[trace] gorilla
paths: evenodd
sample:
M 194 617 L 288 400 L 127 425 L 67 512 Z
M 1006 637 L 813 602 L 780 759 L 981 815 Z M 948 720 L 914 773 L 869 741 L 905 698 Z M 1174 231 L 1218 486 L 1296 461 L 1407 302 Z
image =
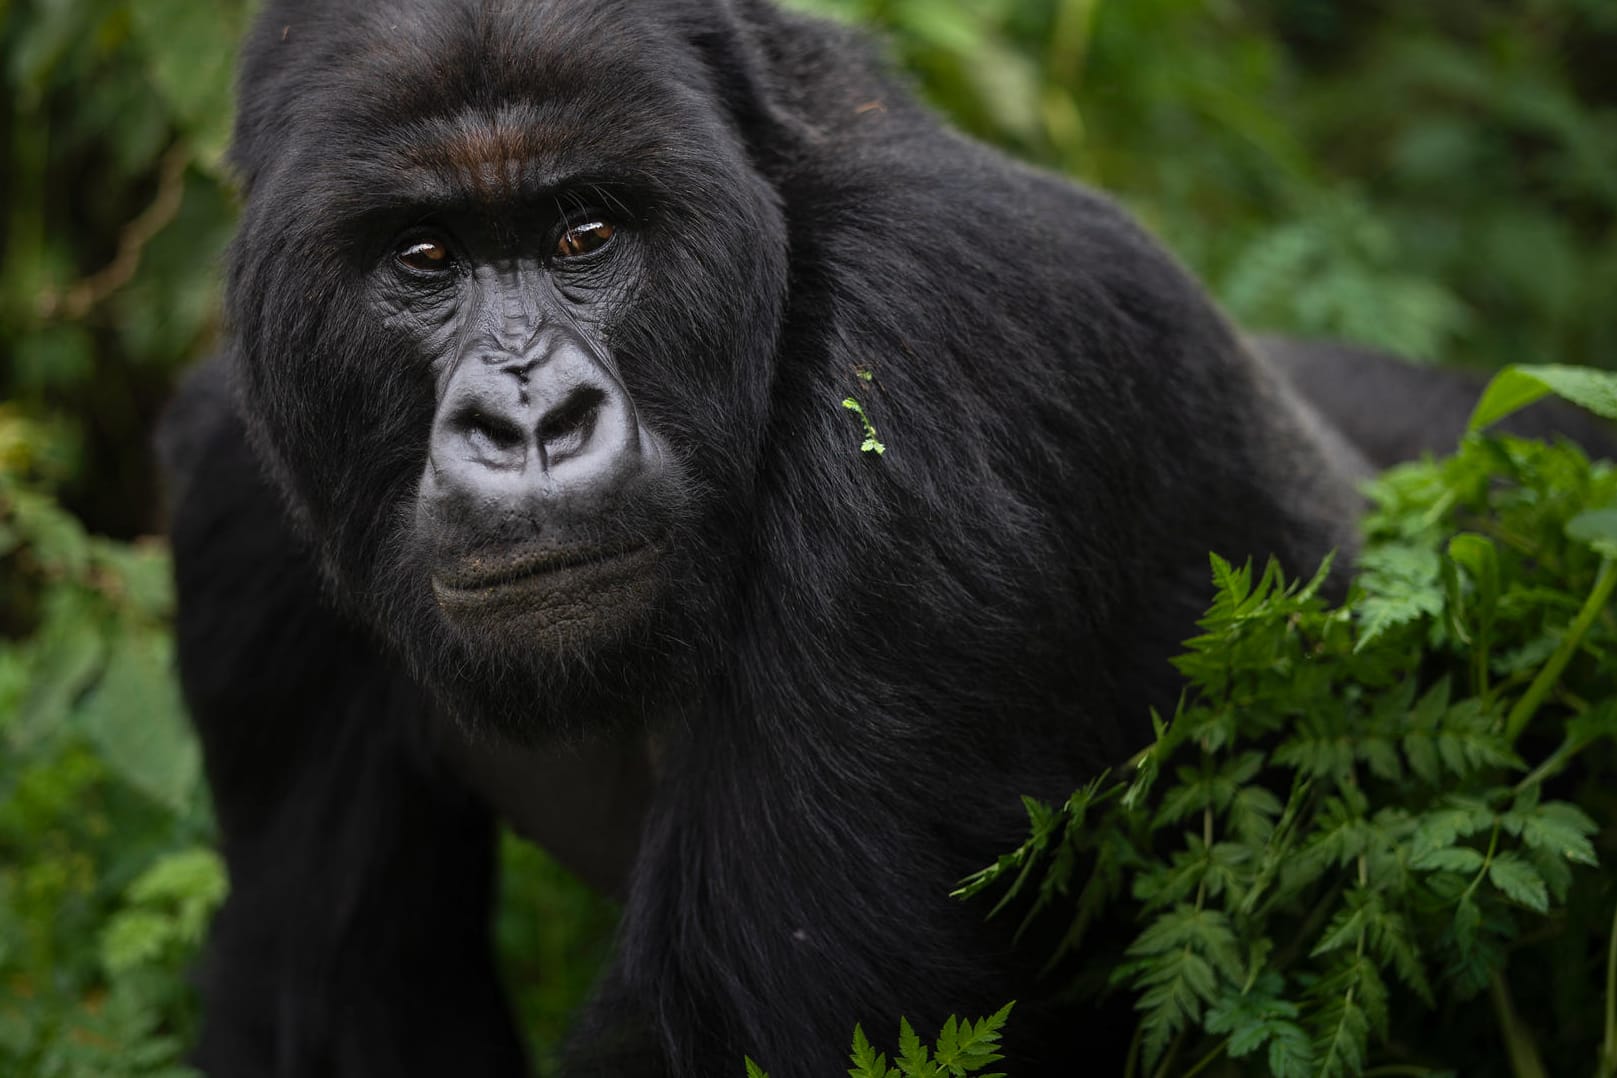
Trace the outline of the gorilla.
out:
M 1050 1000 L 1039 954 L 947 892 L 1023 835 L 1022 795 L 1053 799 L 1140 746 L 1180 689 L 1167 662 L 1205 607 L 1208 551 L 1311 571 L 1330 550 L 1353 551 L 1357 477 L 1460 424 L 1449 383 L 1410 380 L 1341 349 L 1244 340 L 1182 269 L 1105 197 L 1002 156 L 943 127 L 853 30 L 744 0 L 267 0 L 244 48 L 232 155 L 244 208 L 227 267 L 227 346 L 182 387 L 159 437 L 171 495 L 181 676 L 202 744 L 233 889 L 210 934 L 197 1062 L 212 1075 L 510 1075 L 527 1067 L 488 944 L 495 820 L 504 820 L 625 904 L 613 960 L 575 1026 L 568 1075 L 736 1075 L 747 1053 L 780 1078 L 838 1073 L 854 1023 L 888 1031 L 902 1014 L 923 1030 L 1020 1000 L 1007 1041 L 1012 1073 L 1065 1072 L 1108 1031 Z M 1345 404 L 1351 369 L 1368 371 L 1384 401 L 1369 421 Z

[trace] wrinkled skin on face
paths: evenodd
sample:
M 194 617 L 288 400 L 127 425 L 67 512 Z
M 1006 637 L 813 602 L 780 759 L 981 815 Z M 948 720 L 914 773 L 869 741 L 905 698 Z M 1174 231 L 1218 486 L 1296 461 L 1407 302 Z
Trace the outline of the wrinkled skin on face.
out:
M 394 251 L 397 271 L 377 281 L 387 318 L 420 338 L 433 363 L 436 406 L 412 527 L 423 549 L 437 606 L 452 625 L 489 640 L 516 639 L 557 654 L 628 634 L 649 616 L 660 592 L 660 547 L 687 499 L 678 466 L 660 436 L 644 425 L 599 327 L 631 295 L 636 271 L 632 234 L 610 222 L 603 210 L 588 208 L 536 233 L 556 237 L 547 258 L 485 234 L 475 219 L 410 230 Z

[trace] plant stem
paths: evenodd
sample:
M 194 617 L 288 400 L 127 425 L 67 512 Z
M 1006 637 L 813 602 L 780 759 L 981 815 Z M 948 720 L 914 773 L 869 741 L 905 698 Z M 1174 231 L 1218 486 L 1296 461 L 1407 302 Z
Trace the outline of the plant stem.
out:
M 1204 1070 L 1218 1060 L 1225 1052 L 1229 1044 L 1229 1038 L 1226 1038 L 1188 1070 L 1183 1073 L 1179 1078 L 1191 1078 Z
M 1496 970 L 1490 975 L 1489 984 L 1491 998 L 1509 1059 L 1512 1073 L 1516 1078 L 1547 1078 L 1547 1072 L 1529 1031 L 1522 1025 L 1500 972 Z
M 1605 993 L 1605 1026 L 1602 1051 L 1598 1074 L 1603 1078 L 1617 1075 L 1617 910 L 1614 910 L 1613 924 L 1608 947 Z
M 1125 1063 L 1124 1078 L 1137 1078 L 1144 1028 L 1142 1023 L 1136 1025 L 1135 1031 L 1131 1039 Z
M 1486 699 L 1490 692 L 1489 668 L 1490 664 L 1489 647 L 1490 625 L 1484 624 L 1478 633 L 1472 648 L 1472 672 L 1474 695 Z
M 1617 583 L 1617 561 L 1610 556 L 1603 558 L 1593 587 L 1559 647 L 1540 671 L 1527 690 L 1512 709 L 1507 719 L 1505 731 L 1507 742 L 1514 743 L 1551 690 L 1580 645 L 1584 636 L 1610 600 Z
M 1515 785 L 1512 792 L 1518 794 L 1529 787 L 1543 782 L 1564 768 L 1571 759 L 1590 742 L 1567 737 L 1563 743 L 1532 771 Z
M 1213 841 L 1213 817 L 1211 805 L 1204 807 L 1203 832 L 1204 853 L 1210 860 Z M 1206 892 L 1207 877 L 1205 871 L 1198 885 L 1195 907 L 1198 911 L 1202 910 Z
M 1153 1078 L 1166 1078 L 1175 1073 L 1173 1067 L 1177 1056 L 1184 1043 L 1186 1032 L 1182 1030 L 1170 1044 L 1158 1068 L 1155 1072 Z
M 1497 850 L 1501 827 L 1500 820 L 1496 817 L 1490 836 L 1489 846 L 1484 855 L 1483 863 L 1475 876 L 1464 892 L 1462 897 L 1469 897 L 1479 886 L 1487 876 L 1494 855 Z

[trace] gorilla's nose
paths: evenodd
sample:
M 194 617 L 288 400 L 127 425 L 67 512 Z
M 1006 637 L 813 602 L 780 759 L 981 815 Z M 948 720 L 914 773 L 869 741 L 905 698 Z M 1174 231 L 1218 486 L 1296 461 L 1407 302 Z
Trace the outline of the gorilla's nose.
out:
M 627 394 L 613 377 L 581 347 L 563 346 L 536 360 L 495 354 L 463 362 L 445 387 L 431 434 L 430 469 L 444 495 L 469 497 L 479 504 L 538 498 L 573 502 L 609 498 L 639 469 L 642 454 L 639 422 Z

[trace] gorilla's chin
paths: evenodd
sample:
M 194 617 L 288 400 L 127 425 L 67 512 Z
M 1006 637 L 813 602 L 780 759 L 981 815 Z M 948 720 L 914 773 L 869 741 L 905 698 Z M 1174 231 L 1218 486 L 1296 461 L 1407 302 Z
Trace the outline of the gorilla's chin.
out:
M 564 653 L 581 651 L 623 640 L 647 619 L 663 588 L 663 542 L 637 542 L 602 546 L 520 548 L 495 555 L 477 553 L 442 564 L 432 573 L 431 588 L 439 610 L 455 628 L 473 639 L 511 649 Z

